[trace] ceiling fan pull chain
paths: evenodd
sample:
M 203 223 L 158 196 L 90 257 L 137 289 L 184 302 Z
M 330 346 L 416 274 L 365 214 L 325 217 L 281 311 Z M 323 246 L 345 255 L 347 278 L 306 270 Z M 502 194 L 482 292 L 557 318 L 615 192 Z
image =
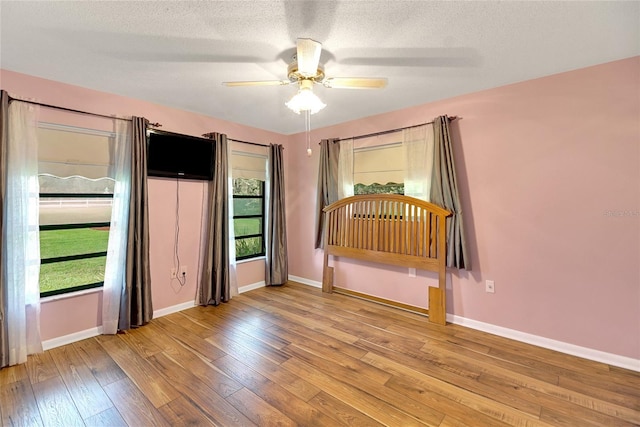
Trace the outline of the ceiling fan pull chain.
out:
M 307 142 L 307 156 L 311 158 L 312 152 L 310 142 L 310 110 L 306 110 L 304 111 L 305 121 L 306 138 Z

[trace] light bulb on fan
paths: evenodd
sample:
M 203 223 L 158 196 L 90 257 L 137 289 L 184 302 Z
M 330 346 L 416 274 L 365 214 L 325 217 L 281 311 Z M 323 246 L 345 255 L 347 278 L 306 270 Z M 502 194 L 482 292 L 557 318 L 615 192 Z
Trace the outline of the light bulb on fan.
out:
M 315 114 L 327 106 L 313 93 L 313 81 L 306 79 L 300 81 L 298 91 L 285 105 L 290 109 L 297 114 L 308 110 L 311 114 Z
M 299 82 L 300 87 L 298 91 L 285 105 L 297 114 L 303 114 L 305 119 L 305 128 L 307 147 L 307 156 L 312 157 L 312 152 L 310 144 L 310 130 L 311 132 L 310 116 L 318 112 L 326 106 L 313 92 L 312 89 L 314 83 L 312 80 L 305 78 Z

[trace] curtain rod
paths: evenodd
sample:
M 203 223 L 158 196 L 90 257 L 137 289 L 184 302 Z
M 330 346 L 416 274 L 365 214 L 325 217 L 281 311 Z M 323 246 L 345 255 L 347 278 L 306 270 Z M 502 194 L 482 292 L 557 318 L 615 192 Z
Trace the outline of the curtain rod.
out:
M 42 103 L 34 101 L 19 99 L 8 95 L 9 102 L 14 101 L 24 102 L 27 103 L 55 109 L 70 112 L 95 116 L 104 118 L 113 119 L 119 120 L 132 121 L 132 119 L 123 118 L 119 117 L 115 117 L 102 114 L 73 109 L 65 107 L 57 106 L 49 104 Z M 150 123 L 147 125 L 154 127 L 160 127 L 163 126 L 159 123 Z
M 265 144 L 247 141 L 240 140 L 229 138 L 226 139 L 229 141 L 233 141 L 235 142 L 248 144 L 252 145 L 265 147 L 269 147 L 269 145 Z
M 415 125 L 398 128 L 390 130 L 383 131 L 367 134 L 344 138 L 339 139 L 334 142 L 340 142 L 345 140 L 354 139 L 361 139 L 369 137 L 378 136 L 392 133 L 397 132 L 404 130 L 422 126 L 430 124 L 433 124 L 433 120 L 429 122 L 427 122 Z M 461 117 L 455 116 L 445 116 L 451 121 L 458 119 L 461 119 Z

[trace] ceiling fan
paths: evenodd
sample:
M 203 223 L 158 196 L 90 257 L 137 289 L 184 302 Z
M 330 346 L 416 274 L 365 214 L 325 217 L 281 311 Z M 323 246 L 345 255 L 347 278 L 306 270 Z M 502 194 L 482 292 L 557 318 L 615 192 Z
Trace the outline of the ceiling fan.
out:
M 295 112 L 308 111 L 312 115 L 326 106 L 313 92 L 312 89 L 315 84 L 321 84 L 326 88 L 371 89 L 380 89 L 385 87 L 387 83 L 387 78 L 326 77 L 324 67 L 320 62 L 322 43 L 306 38 L 297 38 L 296 53 L 287 70 L 287 80 L 241 81 L 222 82 L 227 87 L 286 85 L 297 84 L 300 88 L 286 105 Z

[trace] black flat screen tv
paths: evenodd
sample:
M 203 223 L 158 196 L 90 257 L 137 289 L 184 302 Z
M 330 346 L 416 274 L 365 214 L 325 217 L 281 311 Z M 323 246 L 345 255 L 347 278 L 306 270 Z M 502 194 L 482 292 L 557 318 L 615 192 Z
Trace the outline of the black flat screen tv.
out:
M 147 140 L 147 175 L 156 177 L 179 178 L 198 180 L 213 180 L 214 154 L 212 141 L 208 139 L 169 132 L 150 129 Z

